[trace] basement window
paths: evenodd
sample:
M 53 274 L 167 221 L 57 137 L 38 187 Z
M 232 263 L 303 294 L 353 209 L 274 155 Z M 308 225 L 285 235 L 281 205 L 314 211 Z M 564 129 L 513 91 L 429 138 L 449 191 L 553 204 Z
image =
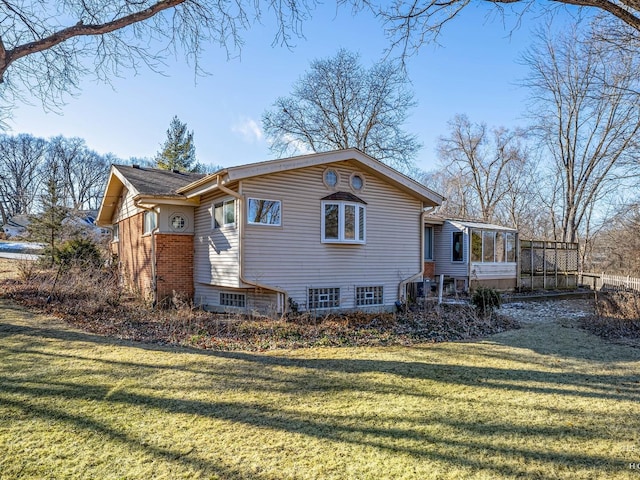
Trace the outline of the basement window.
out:
M 246 304 L 246 295 L 238 293 L 220 292 L 220 305 L 222 306 L 237 307 L 244 308 Z
M 363 286 L 361 287 L 356 287 L 356 306 L 364 306 L 383 305 L 383 286 Z
M 335 308 L 339 307 L 340 303 L 340 287 L 332 287 L 330 288 L 312 288 L 308 289 L 308 309 L 311 310 Z

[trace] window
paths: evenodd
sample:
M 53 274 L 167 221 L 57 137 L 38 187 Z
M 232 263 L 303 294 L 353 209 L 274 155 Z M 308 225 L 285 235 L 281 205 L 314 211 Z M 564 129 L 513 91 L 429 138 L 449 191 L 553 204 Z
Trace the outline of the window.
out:
M 356 287 L 356 306 L 360 306 L 383 305 L 383 286 L 368 286 L 366 287 Z
M 115 242 L 119 241 L 119 224 L 117 223 L 113 225 L 112 230 L 112 241 Z
M 333 287 L 331 288 L 313 288 L 308 289 L 308 309 L 310 310 L 334 308 L 340 307 L 340 288 Z
M 364 178 L 359 174 L 355 173 L 351 176 L 350 180 L 350 184 L 352 189 L 356 191 L 361 191 L 364 186 Z
M 497 232 L 495 238 L 495 262 L 504 263 L 505 261 L 505 237 L 506 233 L 502 232 Z
M 506 233 L 506 262 L 516 262 L 516 241 L 514 233 Z
M 171 214 L 169 221 L 170 228 L 174 231 L 180 232 L 185 230 L 187 226 L 187 220 L 185 216 L 179 213 Z
M 487 231 L 483 231 L 483 262 L 495 262 L 495 232 Z
M 473 230 L 471 234 L 472 235 L 471 246 L 471 262 L 497 263 L 516 262 L 516 255 L 515 234 L 511 232 L 499 232 L 493 231 Z
M 452 232 L 452 262 L 464 262 L 463 239 L 463 232 Z
M 157 224 L 157 216 L 156 212 L 152 211 L 144 211 L 144 227 L 143 234 L 148 234 L 152 232 L 156 228 Z
M 330 188 L 335 188 L 339 181 L 339 176 L 336 170 L 332 169 L 326 169 L 323 175 L 323 180 L 326 186 Z
M 235 199 L 219 202 L 214 204 L 214 213 L 213 218 L 214 222 L 214 228 L 220 228 L 224 226 L 230 226 L 235 225 Z
M 339 202 L 322 202 L 322 242 L 329 243 L 365 243 L 365 227 L 366 217 L 365 206 L 357 203 Z
M 239 307 L 244 308 L 246 303 L 246 298 L 245 294 L 236 293 L 220 292 L 220 306 Z
M 472 234 L 471 241 L 471 262 L 482 262 L 482 231 L 478 230 L 473 230 L 471 236 Z
M 424 226 L 424 261 L 431 261 L 434 259 L 433 254 L 433 227 L 429 226 Z
M 249 198 L 248 203 L 248 224 L 255 224 L 279 226 L 281 225 L 281 202 L 276 200 L 268 200 Z

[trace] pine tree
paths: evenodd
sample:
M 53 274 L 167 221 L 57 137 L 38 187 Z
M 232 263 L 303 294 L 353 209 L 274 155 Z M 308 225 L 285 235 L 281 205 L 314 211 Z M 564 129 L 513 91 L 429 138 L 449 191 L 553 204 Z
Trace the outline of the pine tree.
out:
M 33 240 L 41 242 L 45 244 L 44 254 L 50 261 L 51 266 L 55 263 L 56 256 L 63 231 L 63 220 L 68 216 L 68 210 L 64 205 L 64 200 L 62 196 L 62 188 L 58 164 L 53 161 L 47 170 L 45 182 L 46 188 L 40 199 L 42 208 L 42 212 L 32 217 L 29 227 L 30 235 Z
M 161 150 L 156 157 L 156 167 L 165 170 L 176 170 L 182 172 L 196 172 L 200 170 L 200 164 L 196 162 L 195 147 L 193 140 L 193 132 L 188 132 L 186 123 L 182 123 L 177 116 L 174 116 L 167 131 L 167 138 Z

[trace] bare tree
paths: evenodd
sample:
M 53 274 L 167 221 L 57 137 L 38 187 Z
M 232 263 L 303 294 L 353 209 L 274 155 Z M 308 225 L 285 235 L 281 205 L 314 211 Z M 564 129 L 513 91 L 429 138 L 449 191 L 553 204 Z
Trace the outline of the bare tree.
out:
M 6 223 L 9 218 L 17 214 L 30 214 L 37 196 L 40 179 L 40 165 L 43 160 L 46 148 L 46 140 L 26 134 L 21 134 L 17 136 L 0 136 L 0 212 L 2 223 Z
M 421 147 L 415 136 L 401 130 L 410 110 L 415 104 L 413 94 L 408 88 L 408 81 L 403 71 L 391 62 L 379 62 L 367 70 L 361 65 L 357 54 L 342 49 L 334 57 L 313 61 L 308 72 L 297 81 L 290 96 L 277 99 L 272 110 L 263 113 L 263 126 L 266 136 L 272 141 L 271 150 L 279 155 L 307 150 L 315 152 L 355 147 L 405 172 L 411 170 L 413 159 Z
M 49 140 L 46 169 L 55 164 L 58 169 L 61 181 L 59 194 L 64 206 L 76 210 L 97 208 L 109 172 L 109 164 L 106 159 L 88 148 L 82 138 L 67 138 L 59 136 Z
M 396 0 L 389 5 L 378 6 L 372 2 L 352 0 L 356 6 L 366 5 L 378 13 L 384 22 L 393 47 L 400 50 L 402 57 L 413 54 L 426 43 L 436 41 L 447 24 L 453 21 L 470 5 L 478 5 L 470 0 L 414 0 L 410 1 Z M 627 34 L 637 40 L 640 36 L 640 3 L 636 0 L 550 0 L 546 2 L 536 2 L 532 0 L 485 0 L 484 4 L 493 6 L 492 14 L 504 17 L 506 8 L 510 8 L 516 16 L 516 27 L 519 23 L 522 16 L 530 13 L 531 15 L 552 14 L 560 7 L 576 7 L 600 13 L 607 17 L 615 20 L 615 24 L 628 26 Z
M 575 242 L 584 227 L 594 206 L 611 190 L 623 186 L 625 181 L 632 179 L 638 174 L 640 119 L 640 97 L 637 92 L 640 67 L 637 55 L 629 55 L 600 40 L 600 24 L 594 23 L 586 33 L 581 33 L 575 28 L 553 36 L 547 31 L 540 33 L 536 43 L 523 58 L 531 73 L 525 83 L 531 90 L 534 108 L 532 116 L 535 122 L 535 130 L 552 159 L 562 198 L 559 202 L 561 240 Z
M 276 28 L 274 43 L 289 43 L 292 35 L 300 35 L 301 22 L 308 18 L 316 0 L 294 0 L 287 2 L 268 0 L 265 4 L 244 0 L 231 3 L 212 0 L 125 0 L 105 1 L 63 0 L 59 2 L 48 2 L 37 0 L 5 0 L 0 3 L 0 20 L 2 27 L 0 42 L 0 94 L 4 101 L 2 106 L 5 111 L 16 101 L 37 97 L 47 106 L 54 108 L 64 101 L 65 94 L 77 92 L 80 78 L 91 72 L 104 81 L 126 69 L 136 70 L 145 65 L 160 70 L 166 54 L 180 50 L 199 72 L 198 61 L 206 44 L 216 43 L 226 48 L 230 55 L 242 44 L 241 32 L 265 16 L 265 11 L 274 17 Z
M 497 209 L 508 199 L 512 202 L 518 202 L 522 188 L 520 178 L 529 158 L 524 143 L 526 136 L 525 131 L 502 128 L 489 129 L 485 124 L 474 124 L 464 115 L 457 115 L 449 124 L 450 133 L 440 138 L 438 147 L 439 157 L 450 177 L 463 180 L 461 186 L 467 190 L 460 195 L 465 198 L 465 205 L 469 204 L 470 192 L 475 201 L 475 209 L 464 213 L 471 213 L 487 221 L 497 220 Z M 511 214 L 504 217 L 513 221 L 519 206 L 510 205 Z

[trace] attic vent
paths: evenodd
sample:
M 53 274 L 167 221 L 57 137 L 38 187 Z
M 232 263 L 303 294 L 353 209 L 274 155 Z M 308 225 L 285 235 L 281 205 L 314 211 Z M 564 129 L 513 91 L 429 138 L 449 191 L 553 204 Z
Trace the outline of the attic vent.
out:
M 140 165 L 136 164 L 134 164 L 133 163 L 132 168 L 136 169 L 140 169 L 141 168 Z

